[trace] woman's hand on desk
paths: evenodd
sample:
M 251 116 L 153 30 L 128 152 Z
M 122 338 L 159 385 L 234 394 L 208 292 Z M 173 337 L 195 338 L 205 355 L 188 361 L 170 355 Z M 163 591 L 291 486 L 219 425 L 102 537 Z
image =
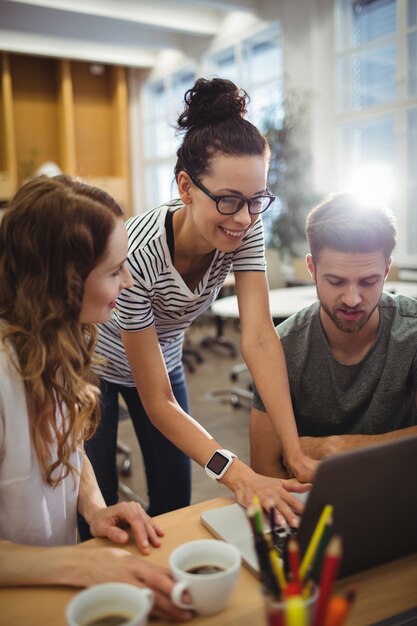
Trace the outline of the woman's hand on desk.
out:
M 161 546 L 160 538 L 165 534 L 160 527 L 145 511 L 138 502 L 122 502 L 112 506 L 96 508 L 89 520 L 91 534 L 96 537 L 105 537 L 117 543 L 124 544 L 129 541 L 129 534 L 125 528 L 129 527 L 139 551 L 145 554 L 149 553 L 149 542 L 155 547 Z
M 153 565 L 121 548 L 95 548 L 86 550 L 82 545 L 77 550 L 82 553 L 84 559 L 79 584 L 85 586 L 105 582 L 123 582 L 150 588 L 154 593 L 154 604 L 151 614 L 155 617 L 171 620 L 185 621 L 191 619 L 192 613 L 175 606 L 170 599 L 170 595 L 175 584 L 168 569 Z
M 48 547 L 20 545 L 7 541 L 0 541 L 0 586 L 50 586 L 62 585 L 80 588 L 107 582 L 123 582 L 153 589 L 155 599 L 152 615 L 170 620 L 185 621 L 191 619 L 191 612 L 178 608 L 171 602 L 170 595 L 175 584 L 168 569 L 153 565 L 124 549 L 116 547 L 93 547 L 89 541 L 73 546 L 58 546 Z
M 234 492 L 237 500 L 240 504 L 246 507 L 251 504 L 255 495 L 258 496 L 261 504 L 264 509 L 269 510 L 273 504 L 277 511 L 277 523 L 283 523 L 284 519 L 290 526 L 297 527 L 299 523 L 299 515 L 301 515 L 303 508 L 302 503 L 290 492 L 303 493 L 307 491 L 311 488 L 310 484 L 302 484 L 293 478 L 289 480 L 269 477 L 258 474 L 248 467 L 236 459 L 224 477 L 222 482 Z

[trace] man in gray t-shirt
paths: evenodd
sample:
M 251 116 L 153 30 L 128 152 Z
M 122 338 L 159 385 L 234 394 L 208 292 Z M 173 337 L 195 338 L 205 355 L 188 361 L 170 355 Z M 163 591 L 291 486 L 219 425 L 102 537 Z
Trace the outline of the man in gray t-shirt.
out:
M 295 417 L 305 452 L 316 459 L 355 447 L 368 445 L 417 433 L 417 301 L 410 298 L 382 293 L 396 239 L 396 231 L 392 215 L 379 207 L 366 207 L 350 194 L 333 195 L 309 213 L 306 230 L 311 252 L 307 257 L 307 264 L 317 288 L 318 302 L 302 310 L 277 327 L 285 353 Z M 262 388 L 255 390 L 250 423 L 252 467 L 260 473 L 279 476 L 285 473 L 280 444 L 274 426 L 262 401 Z

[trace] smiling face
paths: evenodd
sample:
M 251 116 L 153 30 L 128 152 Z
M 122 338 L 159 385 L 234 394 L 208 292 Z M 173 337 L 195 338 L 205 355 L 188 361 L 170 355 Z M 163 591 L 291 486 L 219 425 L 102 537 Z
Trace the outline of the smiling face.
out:
M 315 265 L 310 254 L 307 259 L 308 265 L 316 284 L 318 297 L 321 305 L 321 317 L 324 328 L 331 329 L 332 324 L 340 331 L 347 333 L 354 333 L 359 331 L 371 321 L 378 325 L 379 319 L 378 306 L 381 296 L 385 279 L 389 271 L 390 261 L 387 262 L 382 251 L 367 253 L 351 253 L 339 252 L 326 248 L 321 251 Z
M 223 215 L 217 211 L 215 201 L 208 197 L 203 191 L 193 184 L 185 172 L 181 172 L 178 179 L 180 193 L 185 192 L 183 199 L 184 203 L 191 208 L 193 224 L 199 238 L 205 245 L 207 251 L 218 249 L 224 252 L 230 252 L 236 249 L 241 243 L 249 228 L 259 219 L 259 215 L 250 215 L 246 202 L 241 210 L 232 215 Z M 209 173 L 200 175 L 199 179 L 208 190 L 215 195 L 232 195 L 249 198 L 266 192 L 266 181 L 268 164 L 265 158 L 259 155 L 231 156 L 222 154 L 216 156 L 211 160 Z
M 113 230 L 110 235 L 105 254 L 102 259 L 88 275 L 84 285 L 84 293 L 80 317 L 81 323 L 104 323 L 109 320 L 116 305 L 116 300 L 123 289 L 130 287 L 133 283 L 131 275 L 125 264 L 127 255 L 128 243 L 126 228 L 122 219 L 117 219 Z

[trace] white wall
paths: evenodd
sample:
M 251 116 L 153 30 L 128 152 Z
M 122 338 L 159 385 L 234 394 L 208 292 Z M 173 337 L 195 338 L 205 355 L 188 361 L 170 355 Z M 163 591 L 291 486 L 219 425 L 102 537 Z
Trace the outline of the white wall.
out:
M 310 93 L 310 130 L 309 145 L 312 158 L 312 180 L 314 189 L 320 194 L 327 194 L 335 178 L 335 107 L 334 96 L 335 90 L 333 7 L 333 0 L 284 0 L 280 4 L 280 16 L 283 24 L 285 69 L 289 86 Z

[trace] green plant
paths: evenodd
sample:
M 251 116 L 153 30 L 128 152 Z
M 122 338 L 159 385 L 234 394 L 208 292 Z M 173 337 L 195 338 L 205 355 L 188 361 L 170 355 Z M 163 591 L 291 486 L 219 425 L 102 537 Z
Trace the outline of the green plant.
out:
M 319 198 L 312 192 L 311 175 L 311 156 L 309 150 L 306 146 L 306 138 L 308 134 L 308 100 L 307 95 L 294 90 L 289 90 L 282 104 L 283 116 L 277 117 L 276 108 L 268 113 L 263 124 L 263 130 L 271 149 L 271 156 L 268 183 L 270 190 L 277 198 L 274 212 L 266 229 L 266 241 L 268 246 L 278 248 L 283 257 L 297 256 L 306 252 L 305 223 L 306 215 Z

